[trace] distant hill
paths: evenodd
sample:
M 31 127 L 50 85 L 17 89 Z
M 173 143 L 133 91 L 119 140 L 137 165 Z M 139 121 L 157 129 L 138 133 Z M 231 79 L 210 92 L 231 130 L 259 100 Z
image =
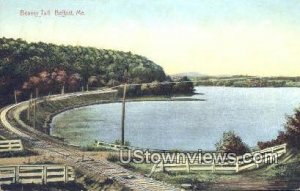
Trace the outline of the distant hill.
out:
M 171 75 L 171 77 L 184 77 L 185 76 L 190 78 L 199 77 L 207 77 L 208 75 L 197 73 L 199 72 L 187 72 L 183 73 L 180 73 Z

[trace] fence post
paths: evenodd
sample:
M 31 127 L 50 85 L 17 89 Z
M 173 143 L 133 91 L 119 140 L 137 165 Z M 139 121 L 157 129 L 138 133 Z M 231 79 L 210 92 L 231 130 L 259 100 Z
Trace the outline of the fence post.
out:
M 239 172 L 239 160 L 237 158 L 236 165 L 236 172 Z
M 19 179 L 20 167 L 18 164 L 15 168 L 15 183 L 19 183 Z
M 158 163 L 155 163 L 153 166 L 149 175 L 150 178 L 154 172 L 155 174 L 156 169 L 158 165 Z
M 215 161 L 213 160 L 212 168 L 212 172 L 215 172 Z
M 65 175 L 65 181 L 64 179 L 65 183 L 68 182 L 68 167 L 66 164 L 64 168 L 64 174 L 65 172 L 64 177 Z
M 189 174 L 190 172 L 190 167 L 189 162 L 190 161 L 186 160 L 186 169 Z
M 46 184 L 47 184 L 47 166 L 43 166 L 43 183 Z
M 8 144 L 8 150 L 11 150 L 12 148 L 11 141 L 9 141 Z
M 161 171 L 164 172 L 165 170 L 164 164 L 162 160 L 161 162 Z
M 22 142 L 23 141 L 19 140 L 20 150 L 23 150 L 24 149 L 23 146 Z

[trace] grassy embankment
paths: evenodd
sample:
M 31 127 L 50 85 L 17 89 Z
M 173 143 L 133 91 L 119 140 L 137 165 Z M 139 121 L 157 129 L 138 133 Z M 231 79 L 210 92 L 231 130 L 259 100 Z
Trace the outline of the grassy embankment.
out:
M 153 174 L 153 178 L 162 181 L 179 186 L 182 184 L 191 184 L 196 189 L 223 190 L 222 186 L 227 185 L 229 190 L 254 189 L 264 188 L 269 189 L 296 189 L 300 187 L 300 152 L 294 149 L 290 149 L 287 154 L 286 154 L 280 158 L 278 164 L 264 165 L 258 169 L 237 173 L 229 173 L 215 172 L 215 173 L 207 171 L 187 173 L 185 172 L 167 172 L 163 173 L 161 172 Z M 128 169 L 145 174 L 149 174 L 153 165 L 147 164 L 136 164 L 132 163 L 128 164 L 121 164 L 119 161 L 119 157 L 117 153 L 108 155 L 108 161 L 115 162 Z
M 53 116 L 61 112 L 78 107 L 100 103 L 107 103 L 115 101 L 115 93 L 106 93 L 104 94 L 95 94 L 78 96 L 74 97 L 70 97 L 66 99 L 52 101 L 52 100 L 43 99 L 43 101 L 37 104 L 36 121 L 36 127 L 40 130 L 44 132 L 49 128 L 49 123 L 50 123 Z M 33 123 L 34 113 L 32 108 L 30 111 L 30 120 L 27 119 L 27 110 L 22 112 L 20 117 L 22 121 L 23 121 L 30 126 L 33 126 Z

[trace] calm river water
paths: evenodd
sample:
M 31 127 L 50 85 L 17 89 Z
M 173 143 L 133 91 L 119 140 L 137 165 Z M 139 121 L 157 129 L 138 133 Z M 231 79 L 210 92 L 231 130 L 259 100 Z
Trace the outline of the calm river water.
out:
M 286 114 L 293 114 L 293 110 L 300 105 L 300 88 L 242 88 L 220 87 L 196 87 L 196 92 L 205 94 L 191 96 L 194 98 L 206 99 L 206 101 L 162 101 L 130 102 L 126 103 L 126 108 L 125 137 L 132 145 L 146 148 L 159 149 L 176 149 L 195 150 L 199 149 L 210 150 L 215 148 L 215 143 L 221 138 L 223 131 L 233 130 L 250 146 L 255 146 L 258 141 L 265 141 L 276 137 L 278 131 L 283 129 Z M 88 106 L 64 112 L 54 117 L 52 125 L 51 134 L 55 136 L 62 137 L 70 143 L 76 145 L 90 145 L 96 140 L 101 140 L 109 142 L 113 142 L 120 138 L 121 110 L 121 103 L 105 104 Z

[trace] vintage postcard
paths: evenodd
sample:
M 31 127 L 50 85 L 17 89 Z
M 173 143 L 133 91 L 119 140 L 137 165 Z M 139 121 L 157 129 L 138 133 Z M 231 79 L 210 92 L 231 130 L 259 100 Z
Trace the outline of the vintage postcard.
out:
M 230 190 L 300 190 L 300 0 L 294 0 L 93 0 L 0 0 L 0 191 L 119 191 L 132 190 L 137 191 Z

